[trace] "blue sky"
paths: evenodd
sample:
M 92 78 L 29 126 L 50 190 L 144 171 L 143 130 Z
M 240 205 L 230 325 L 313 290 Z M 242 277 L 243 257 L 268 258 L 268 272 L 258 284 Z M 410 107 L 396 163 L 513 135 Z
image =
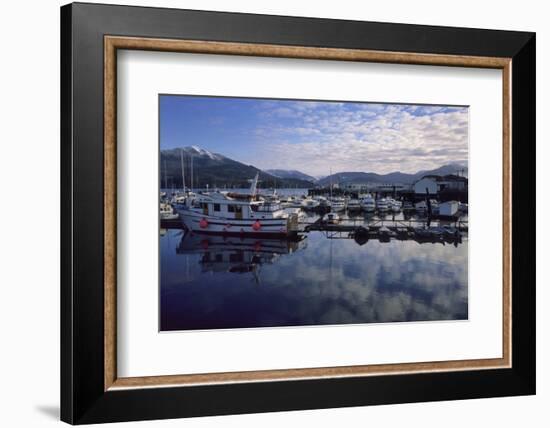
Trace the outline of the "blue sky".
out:
M 160 99 L 160 143 L 162 149 L 195 145 L 205 149 L 260 168 L 296 169 L 315 176 L 328 175 L 331 169 L 333 173 L 347 171 L 360 171 L 386 173 L 394 171 L 411 172 L 438 167 L 447 163 L 456 162 L 466 164 L 468 156 L 468 108 L 437 106 L 344 102 L 332 102 L 162 95 Z

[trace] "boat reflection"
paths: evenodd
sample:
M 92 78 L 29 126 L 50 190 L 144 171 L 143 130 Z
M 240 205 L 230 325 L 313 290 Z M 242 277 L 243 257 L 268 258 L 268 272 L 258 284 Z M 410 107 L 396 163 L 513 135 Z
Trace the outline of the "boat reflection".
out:
M 184 234 L 176 249 L 176 254 L 198 254 L 202 272 L 211 272 L 216 273 L 225 272 L 245 274 L 252 273 L 256 281 L 259 282 L 258 274 L 261 266 L 265 264 L 272 264 L 283 256 L 294 253 L 306 247 L 306 239 L 289 240 L 285 239 L 272 239 L 245 237 L 238 237 L 219 235 L 202 235 L 189 233 Z

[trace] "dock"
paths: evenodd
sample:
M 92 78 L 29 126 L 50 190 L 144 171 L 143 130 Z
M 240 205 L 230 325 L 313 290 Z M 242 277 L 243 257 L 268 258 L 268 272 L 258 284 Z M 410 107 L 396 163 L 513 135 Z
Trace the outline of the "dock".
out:
M 467 235 L 468 229 L 467 221 L 459 221 L 447 222 L 428 219 L 391 220 L 381 219 L 347 219 L 335 224 L 328 223 L 320 219 L 304 226 L 304 233 L 315 231 L 323 232 L 328 239 L 354 239 L 360 246 L 371 240 L 377 240 L 381 242 L 389 242 L 393 239 L 402 241 L 413 240 L 420 244 L 424 243 L 460 244 Z
M 453 228 L 461 232 L 468 232 L 468 220 L 463 220 L 445 221 L 445 220 L 429 218 L 401 219 L 388 219 L 370 218 L 372 219 L 360 218 L 344 219 L 337 223 L 328 223 L 323 221 L 321 217 L 313 222 L 308 222 L 304 223 L 304 231 L 325 231 L 354 232 L 361 228 L 376 231 L 383 227 L 395 232 L 404 228 L 410 231 L 414 231 L 418 228 L 430 229 L 431 228 L 439 228 L 445 226 Z
M 344 219 L 335 224 L 327 223 L 320 216 L 316 221 L 300 223 L 304 230 L 297 235 L 302 239 L 310 232 L 323 232 L 327 239 L 352 239 L 361 246 L 370 240 L 377 240 L 381 242 L 390 242 L 392 239 L 402 241 L 412 240 L 418 243 L 449 244 L 457 245 L 463 242 L 463 238 L 467 240 L 468 224 L 467 220 L 446 221 L 423 218 L 393 220 L 395 219 L 363 218 Z M 185 229 L 179 219 L 172 220 L 161 220 L 161 229 Z

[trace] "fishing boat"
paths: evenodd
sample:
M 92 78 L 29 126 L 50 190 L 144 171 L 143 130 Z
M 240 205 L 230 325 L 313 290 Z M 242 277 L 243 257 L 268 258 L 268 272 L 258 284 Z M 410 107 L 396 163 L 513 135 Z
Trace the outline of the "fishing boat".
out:
M 400 201 L 393 199 L 391 199 L 390 206 L 392 212 L 397 213 L 401 211 L 403 203 Z
M 330 201 L 331 211 L 336 212 L 337 212 L 345 210 L 346 206 L 346 201 L 344 198 L 340 197 L 334 197 L 330 199 Z
M 301 196 L 291 195 L 286 198 L 286 200 L 281 199 L 281 203 L 284 208 L 302 208 L 302 203 L 303 199 Z
M 319 201 L 313 198 L 310 197 L 304 198 L 301 203 L 301 208 L 307 211 L 308 210 L 314 210 L 319 207 L 320 203 Z
M 346 201 L 343 197 L 339 197 L 333 196 L 332 170 L 332 167 L 330 170 L 330 181 L 328 205 L 330 206 L 330 210 L 333 212 L 337 212 L 342 211 L 346 209 Z
M 347 201 L 347 206 L 348 210 L 352 211 L 356 211 L 361 210 L 362 206 L 361 205 L 361 200 L 358 198 L 352 198 Z
M 272 189 L 270 193 L 263 193 L 258 195 L 258 199 L 266 201 L 273 203 L 277 202 L 280 203 L 282 202 L 281 199 L 277 193 L 276 189 Z
M 196 233 L 238 235 L 287 236 L 295 235 L 304 229 L 300 217 L 304 215 L 297 210 L 291 212 L 285 211 L 278 200 L 269 201 L 258 199 L 256 192 L 258 173 L 252 181 L 249 194 L 240 193 L 220 192 L 221 191 L 200 193 L 191 199 L 187 199 L 185 204 L 176 204 L 175 207 L 186 229 Z
M 385 212 L 389 210 L 390 208 L 388 201 L 386 198 L 381 198 L 376 201 L 376 209 L 380 212 Z
M 365 196 L 365 197 L 361 199 L 361 206 L 364 211 L 369 212 L 374 212 L 376 208 L 376 205 L 375 200 L 371 194 L 370 193 Z
M 160 203 L 160 219 L 163 220 L 172 220 L 177 219 L 179 215 L 176 211 L 175 213 L 174 210 L 170 204 L 164 203 Z
M 319 205 L 318 205 L 320 209 L 326 209 L 330 208 L 331 204 L 329 200 L 325 197 L 320 195 L 314 196 L 314 198 L 317 202 L 318 200 Z
M 289 196 L 284 196 L 280 198 L 281 205 L 286 208 L 290 208 L 294 207 L 297 208 L 301 207 L 301 200 L 297 197 L 293 195 L 287 195 Z

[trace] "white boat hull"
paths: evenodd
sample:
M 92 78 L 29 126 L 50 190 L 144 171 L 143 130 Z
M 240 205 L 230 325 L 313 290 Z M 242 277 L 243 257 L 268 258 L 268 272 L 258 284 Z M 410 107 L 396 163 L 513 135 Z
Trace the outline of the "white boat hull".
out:
M 225 234 L 240 235 L 247 234 L 254 235 L 287 236 L 293 232 L 288 230 L 288 218 L 270 219 L 263 219 L 259 220 L 253 219 L 228 219 L 206 215 L 190 210 L 178 210 L 182 222 L 187 229 L 196 233 L 215 234 Z
M 178 219 L 179 215 L 176 213 L 161 213 L 160 215 L 160 219 L 163 220 L 173 220 Z

